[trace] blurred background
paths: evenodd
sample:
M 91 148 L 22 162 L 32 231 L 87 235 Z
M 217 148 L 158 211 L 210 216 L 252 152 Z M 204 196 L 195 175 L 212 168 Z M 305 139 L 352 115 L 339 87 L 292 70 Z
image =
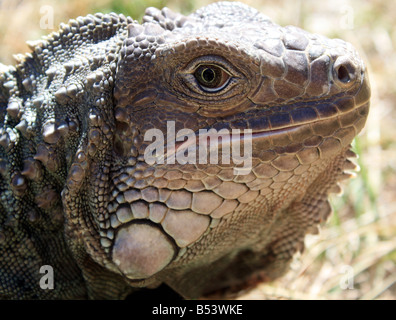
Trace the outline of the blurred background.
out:
M 290 272 L 284 277 L 272 283 L 260 285 L 252 291 L 240 293 L 239 299 L 396 299 L 396 80 L 396 26 L 395 22 L 396 10 L 393 0 L 299 0 L 248 0 L 243 2 L 254 7 L 281 25 L 295 25 L 314 33 L 319 33 L 332 38 L 340 38 L 353 44 L 366 61 L 369 72 L 372 91 L 371 109 L 366 127 L 353 144 L 354 151 L 359 154 L 358 162 L 360 170 L 355 178 L 343 183 L 343 195 L 330 197 L 334 213 L 318 235 L 307 235 L 305 252 L 293 261 Z M 78 16 L 98 12 L 118 12 L 140 20 L 146 7 L 153 6 L 160 8 L 166 6 L 176 11 L 187 14 L 212 1 L 206 0 L 0 0 L 0 61 L 5 64 L 14 64 L 13 54 L 29 52 L 25 40 L 36 40 L 41 36 L 57 30 L 59 23 Z

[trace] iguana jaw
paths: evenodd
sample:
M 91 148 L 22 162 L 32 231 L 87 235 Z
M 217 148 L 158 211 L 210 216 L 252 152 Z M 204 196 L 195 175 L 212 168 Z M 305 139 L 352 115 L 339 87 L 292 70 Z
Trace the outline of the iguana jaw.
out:
M 209 219 L 190 210 L 171 210 L 166 222 L 158 225 L 147 220 L 134 220 L 122 226 L 118 232 L 112 251 L 112 259 L 122 273 L 135 285 L 152 280 L 155 275 L 172 263 L 182 253 L 181 249 L 194 244 L 195 240 L 202 236 L 209 225 Z M 327 137 L 314 140 L 308 139 L 302 141 L 300 149 L 296 151 L 294 155 L 288 155 L 287 148 L 282 156 L 287 157 L 293 157 L 302 165 L 314 165 L 327 158 L 331 158 L 338 154 L 350 144 L 354 136 L 361 130 L 362 122 L 357 121 L 355 125 L 347 126 L 351 129 L 335 127 L 334 132 Z M 253 147 L 260 148 L 261 143 L 275 140 L 287 135 L 294 137 L 303 137 L 308 127 L 311 133 L 325 121 L 333 121 L 333 126 L 342 124 L 343 118 L 354 112 L 362 114 L 367 113 L 369 102 L 364 102 L 359 106 L 339 116 L 335 116 L 325 119 L 268 131 L 252 132 Z M 182 153 L 190 146 L 183 141 L 175 145 L 176 154 Z M 247 137 L 244 133 L 234 139 L 244 141 Z M 228 143 L 233 143 L 233 139 L 226 141 L 221 141 L 220 145 L 224 146 Z M 273 165 L 283 166 L 283 162 L 274 160 Z M 182 216 L 189 217 L 183 226 Z M 192 230 L 201 230 L 196 235 L 192 234 Z M 150 207 L 150 216 L 154 213 L 155 209 Z M 175 219 L 168 218 L 175 214 Z M 172 154 L 166 153 L 167 158 Z M 292 163 L 291 158 L 287 161 Z M 190 230 L 191 225 L 195 226 Z M 195 141 L 200 141 L 198 137 Z

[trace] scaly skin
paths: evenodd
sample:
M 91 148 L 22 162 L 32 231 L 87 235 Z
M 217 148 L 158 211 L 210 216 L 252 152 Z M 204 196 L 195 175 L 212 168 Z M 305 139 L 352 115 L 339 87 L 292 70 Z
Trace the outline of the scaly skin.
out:
M 364 64 L 350 44 L 308 33 L 295 27 L 281 27 L 253 9 L 238 3 L 216 3 L 203 8 L 187 17 L 167 10 L 148 8 L 142 24 L 118 14 L 98 15 L 72 20 L 42 41 L 31 43 L 32 53 L 21 56 L 16 67 L 0 65 L 0 298 L 122 298 L 141 287 L 153 288 L 163 282 L 188 299 L 224 288 L 279 277 L 286 271 L 293 254 L 302 250 L 305 233 L 316 232 L 318 223 L 325 221 L 331 211 L 327 194 L 340 190 L 336 182 L 348 176 L 343 170 L 352 169 L 350 143 L 363 127 L 368 114 L 370 91 Z M 212 164 L 148 163 L 143 156 L 151 141 L 144 138 L 151 128 L 160 130 L 166 139 L 170 134 L 167 130 L 168 121 L 174 121 L 176 131 L 189 129 L 198 134 L 191 142 L 200 141 L 199 129 L 252 129 L 252 171 L 236 174 L 233 169 L 241 165 L 235 161 Z M 40 268 L 43 264 L 53 266 L 55 288 L 51 290 L 40 289 Z M 165 146 L 166 157 L 172 155 L 171 144 Z M 228 144 L 224 140 L 218 147 L 221 152 Z M 248 141 L 248 135 L 239 137 L 241 143 Z

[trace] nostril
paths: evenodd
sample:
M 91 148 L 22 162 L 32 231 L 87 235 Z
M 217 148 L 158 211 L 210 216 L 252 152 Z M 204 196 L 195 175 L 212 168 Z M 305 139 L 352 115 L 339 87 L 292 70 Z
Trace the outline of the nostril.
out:
M 348 87 L 354 83 L 357 77 L 357 69 L 356 67 L 348 57 L 344 56 L 340 56 L 342 57 L 338 57 L 334 64 L 333 69 L 334 79 L 339 85 L 344 86 L 348 86 Z
M 347 83 L 351 81 L 351 78 L 349 74 L 348 70 L 345 66 L 341 65 L 341 67 L 340 65 L 336 71 L 338 80 L 339 80 L 343 83 Z

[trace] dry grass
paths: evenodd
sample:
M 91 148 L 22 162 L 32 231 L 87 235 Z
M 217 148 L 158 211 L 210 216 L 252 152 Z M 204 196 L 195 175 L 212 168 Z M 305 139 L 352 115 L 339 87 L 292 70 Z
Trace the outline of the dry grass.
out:
M 271 284 L 262 284 L 252 291 L 241 294 L 241 299 L 266 299 L 273 298 L 296 299 L 396 299 L 396 293 L 396 134 L 396 82 L 394 78 L 396 71 L 396 28 L 394 24 L 396 10 L 392 2 L 387 0 L 363 1 L 353 0 L 347 1 L 335 0 L 315 1 L 275 0 L 251 1 L 245 2 L 257 8 L 281 25 L 294 24 L 310 31 L 333 37 L 338 37 L 353 43 L 366 60 L 372 85 L 372 106 L 366 127 L 353 146 L 360 156 L 358 161 L 361 169 L 356 178 L 345 185 L 343 197 L 333 197 L 332 201 L 335 212 L 330 220 L 323 228 L 319 235 L 306 237 L 306 251 L 293 262 L 291 271 L 283 278 Z M 50 5 L 54 10 L 54 27 L 72 17 L 98 11 L 119 11 L 139 19 L 146 6 L 167 6 L 185 13 L 212 1 L 196 0 L 185 1 L 177 0 L 128 1 L 124 0 L 73 0 L 69 1 L 3 0 L 0 4 L 0 55 L 2 63 L 12 63 L 12 54 L 28 51 L 25 40 L 33 40 L 53 30 L 39 28 L 40 8 L 44 5 Z M 346 284 L 348 272 L 353 273 L 353 288 L 342 289 Z

